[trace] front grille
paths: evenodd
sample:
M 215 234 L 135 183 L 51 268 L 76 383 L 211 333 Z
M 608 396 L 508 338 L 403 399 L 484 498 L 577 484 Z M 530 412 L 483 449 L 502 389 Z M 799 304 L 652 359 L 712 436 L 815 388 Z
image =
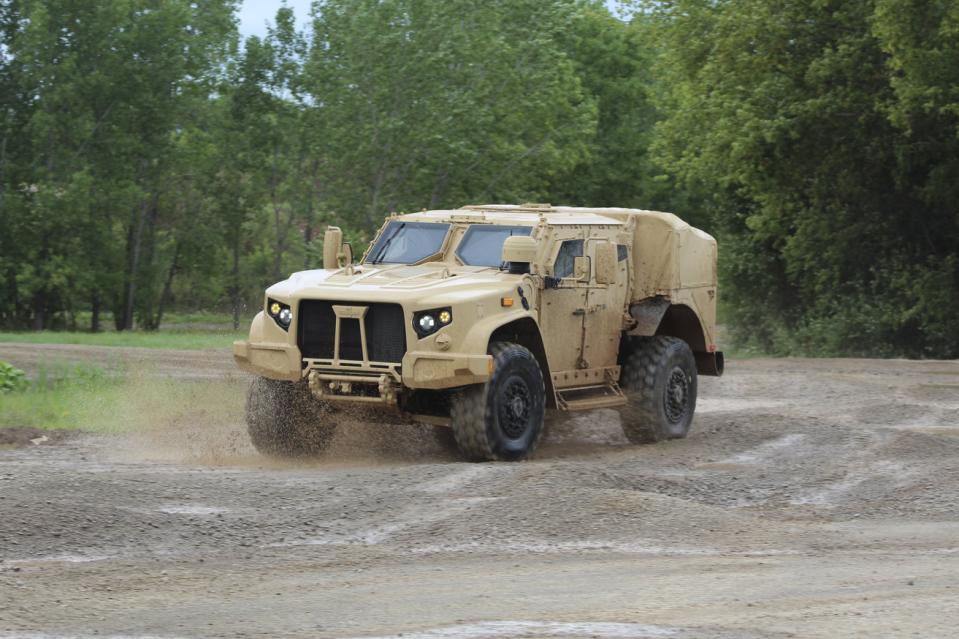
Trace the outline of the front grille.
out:
M 299 305 L 297 342 L 303 357 L 315 359 L 333 359 L 336 319 L 332 305 L 367 306 L 368 310 L 364 318 L 369 359 L 378 362 L 400 363 L 406 351 L 406 336 L 404 314 L 401 306 L 397 304 L 379 303 L 366 304 L 357 302 L 318 300 L 302 300 Z M 342 318 L 340 333 L 340 360 L 363 360 L 359 320 Z

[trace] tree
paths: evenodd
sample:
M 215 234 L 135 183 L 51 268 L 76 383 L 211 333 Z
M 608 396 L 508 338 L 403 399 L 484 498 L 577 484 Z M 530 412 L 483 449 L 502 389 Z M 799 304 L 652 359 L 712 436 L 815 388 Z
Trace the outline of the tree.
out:
M 637 13 L 630 23 L 612 16 L 604 1 L 585 2 L 575 13 L 563 42 L 584 88 L 596 101 L 598 112 L 596 132 L 590 142 L 590 152 L 568 173 L 559 176 L 550 190 L 553 201 L 583 206 L 619 206 L 678 211 L 688 215 L 696 213 L 671 185 L 669 179 L 647 153 L 656 123 L 661 118 L 654 105 L 654 92 L 658 89 L 651 69 L 656 53 L 645 14 Z
M 11 110 L 23 136 L 11 171 L 4 169 L 4 215 L 11 216 L 12 237 L 19 247 L 17 261 L 4 264 L 14 297 L 14 316 L 29 317 L 34 328 L 48 327 L 58 312 L 71 312 L 86 301 L 93 307 L 95 328 L 101 301 L 113 306 L 117 328 L 131 328 L 140 285 L 144 277 L 142 257 L 154 249 L 143 245 L 159 215 L 160 189 L 173 157 L 175 133 L 186 126 L 197 96 L 209 91 L 209 79 L 217 73 L 234 33 L 232 0 L 199 3 L 177 0 L 160 3 L 149 0 L 108 0 L 94 4 L 63 0 L 24 0 L 3 5 L 5 76 L 16 104 Z
M 478 2 L 464 0 L 436 3 L 407 0 L 329 0 L 315 4 L 315 29 L 305 83 L 323 125 L 327 208 L 339 211 L 344 219 L 371 232 L 388 211 L 457 205 L 472 200 L 532 200 L 545 194 L 553 177 L 572 168 L 586 154 L 588 139 L 595 127 L 595 112 L 558 40 L 575 8 L 571 2 L 544 3 L 533 0 Z
M 667 115 L 658 128 L 655 156 L 687 185 L 706 184 L 712 193 L 708 204 L 722 239 L 722 279 L 734 330 L 741 339 L 775 351 L 862 354 L 954 355 L 959 352 L 955 267 L 957 239 L 954 208 L 935 207 L 925 194 L 925 182 L 936 173 L 935 160 L 921 159 L 921 149 L 903 128 L 899 113 L 902 96 L 885 43 L 872 27 L 876 6 L 873 1 L 803 3 L 748 0 L 682 0 L 659 4 L 654 10 L 661 52 L 659 74 L 666 91 L 659 108 Z M 897 4 L 900 22 L 919 20 L 926 3 Z

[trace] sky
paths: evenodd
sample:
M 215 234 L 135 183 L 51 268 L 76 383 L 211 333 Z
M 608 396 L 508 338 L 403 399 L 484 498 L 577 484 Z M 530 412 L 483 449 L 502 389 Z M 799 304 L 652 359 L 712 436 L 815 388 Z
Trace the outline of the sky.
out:
M 239 13 L 240 24 L 239 31 L 244 36 L 256 35 L 262 37 L 266 35 L 266 22 L 272 22 L 277 10 L 283 3 L 279 0 L 243 0 Z M 287 0 L 286 4 L 295 11 L 297 25 L 303 25 L 308 17 L 311 0 Z
M 254 35 L 262 37 L 266 35 L 266 22 L 271 22 L 277 10 L 283 3 L 279 0 L 243 0 L 239 13 L 240 24 L 239 31 L 244 37 Z M 308 18 L 311 0 L 287 0 L 286 4 L 294 10 L 298 25 L 303 25 Z M 607 0 L 607 4 L 611 7 L 615 4 L 613 0 Z

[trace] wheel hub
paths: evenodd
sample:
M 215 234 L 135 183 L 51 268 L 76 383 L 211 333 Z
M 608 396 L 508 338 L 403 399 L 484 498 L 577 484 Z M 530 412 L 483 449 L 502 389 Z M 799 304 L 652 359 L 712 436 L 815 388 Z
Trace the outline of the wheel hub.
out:
M 671 371 L 666 387 L 664 395 L 664 406 L 667 419 L 672 423 L 678 423 L 685 415 L 688 408 L 689 386 L 689 379 L 683 370 L 677 367 Z
M 528 429 L 530 418 L 531 395 L 528 385 L 520 378 L 516 377 L 509 380 L 503 387 L 499 413 L 499 423 L 504 434 L 511 439 L 517 439 L 523 436 Z

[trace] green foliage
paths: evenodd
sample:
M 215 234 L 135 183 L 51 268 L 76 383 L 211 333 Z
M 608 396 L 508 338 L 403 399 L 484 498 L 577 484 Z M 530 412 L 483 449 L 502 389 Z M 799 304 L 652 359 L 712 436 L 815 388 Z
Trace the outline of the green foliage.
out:
M 318 3 L 314 37 L 305 80 L 329 154 L 324 169 L 330 208 L 346 223 L 371 233 L 380 225 L 384 212 L 455 206 L 479 200 L 527 201 L 545 198 L 552 178 L 572 170 L 586 154 L 595 125 L 595 107 L 561 45 L 567 24 L 578 11 L 572 2 L 543 2 L 535 0 L 477 2 L 459 0 L 437 3 L 394 0 L 373 3 L 350 0 L 328 0 Z
M 23 371 L 6 362 L 0 361 L 0 394 L 4 394 L 21 391 L 28 387 L 29 383 Z
M 296 25 L 292 10 L 282 5 L 265 38 L 239 39 L 235 26 L 236 0 L 142 0 L 0 0 L 0 327 L 102 331 L 108 317 L 116 330 L 159 329 L 177 309 L 229 311 L 234 329 L 259 308 L 264 287 L 294 271 L 319 266 L 324 227 L 340 225 L 360 255 L 385 214 L 484 201 L 539 201 L 667 209 L 719 236 L 722 307 L 732 336 L 744 352 L 959 356 L 959 4 L 947 2 L 871 0 L 797 2 L 749 0 L 620 0 L 616 17 L 603 0 L 446 0 L 319 0 L 307 25 Z
M 721 237 L 723 295 L 729 296 L 734 336 L 772 352 L 792 353 L 959 356 L 959 221 L 955 213 L 957 150 L 953 73 L 958 71 L 953 9 L 939 3 L 830 2 L 800 3 L 735 0 L 708 2 L 683 0 L 659 4 L 654 11 L 660 45 L 659 73 L 665 87 L 654 151 L 668 170 L 690 185 L 707 184 L 713 225 Z

